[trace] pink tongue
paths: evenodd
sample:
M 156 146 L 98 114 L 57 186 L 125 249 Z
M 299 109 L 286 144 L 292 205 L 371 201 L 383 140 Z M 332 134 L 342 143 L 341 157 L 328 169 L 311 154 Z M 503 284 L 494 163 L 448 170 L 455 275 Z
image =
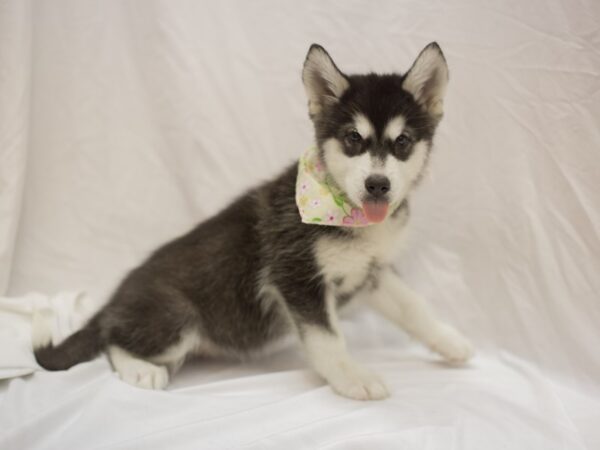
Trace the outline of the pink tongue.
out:
M 386 217 L 388 209 L 389 204 L 386 202 L 370 202 L 366 201 L 368 202 L 363 202 L 363 209 L 367 218 L 369 222 L 376 223 L 382 222 Z

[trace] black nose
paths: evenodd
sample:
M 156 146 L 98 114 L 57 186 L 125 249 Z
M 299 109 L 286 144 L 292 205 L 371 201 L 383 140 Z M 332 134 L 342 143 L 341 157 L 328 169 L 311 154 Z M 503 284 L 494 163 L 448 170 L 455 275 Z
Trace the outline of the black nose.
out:
M 377 198 L 382 197 L 390 190 L 390 182 L 388 178 L 384 176 L 380 175 L 373 175 L 368 177 L 365 181 L 365 186 L 368 192 L 373 196 Z

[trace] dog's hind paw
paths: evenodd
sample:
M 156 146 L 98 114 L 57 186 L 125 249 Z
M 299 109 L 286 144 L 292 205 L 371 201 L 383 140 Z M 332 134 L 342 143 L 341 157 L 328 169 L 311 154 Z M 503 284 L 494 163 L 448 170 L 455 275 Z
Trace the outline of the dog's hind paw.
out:
M 169 376 L 167 368 L 163 366 L 159 366 L 143 361 L 138 361 L 137 363 L 120 372 L 119 375 L 122 380 L 130 384 L 141 388 L 158 390 L 163 389 L 167 386 L 169 380 Z
M 157 365 L 135 357 L 128 352 L 120 348 L 114 346 L 109 349 L 109 354 L 111 361 L 121 380 L 127 383 L 140 388 L 157 390 L 165 388 L 169 381 L 169 373 L 166 367 Z

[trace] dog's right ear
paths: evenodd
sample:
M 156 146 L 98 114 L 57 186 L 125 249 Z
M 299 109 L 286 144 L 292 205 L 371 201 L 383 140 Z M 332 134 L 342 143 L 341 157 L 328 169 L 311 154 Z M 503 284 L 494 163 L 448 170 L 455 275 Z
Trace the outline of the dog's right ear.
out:
M 350 84 L 346 76 L 340 71 L 324 48 L 317 44 L 312 44 L 309 50 L 304 63 L 302 78 L 308 98 L 309 114 L 312 117 L 317 114 L 326 106 L 337 102 L 342 95 L 348 88 Z

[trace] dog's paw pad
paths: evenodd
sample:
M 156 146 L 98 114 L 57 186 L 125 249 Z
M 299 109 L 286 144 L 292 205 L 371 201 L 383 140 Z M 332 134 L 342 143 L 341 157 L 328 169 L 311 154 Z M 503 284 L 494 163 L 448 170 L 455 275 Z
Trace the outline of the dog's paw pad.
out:
M 336 377 L 336 379 L 330 381 L 332 388 L 339 394 L 345 397 L 357 400 L 380 400 L 389 397 L 389 392 L 386 386 L 376 374 L 368 371 L 364 370 L 356 370 L 345 372 L 343 376 Z
M 118 369 L 119 377 L 127 383 L 141 388 L 158 390 L 166 387 L 169 381 L 169 374 L 167 368 L 163 366 L 158 366 L 148 362 L 140 360 L 133 360 L 125 367 L 121 367 Z
M 467 361 L 474 355 L 474 349 L 470 341 L 454 328 L 447 325 L 441 325 L 436 332 L 434 338 L 429 345 L 431 349 L 442 356 L 447 362 L 459 364 Z

